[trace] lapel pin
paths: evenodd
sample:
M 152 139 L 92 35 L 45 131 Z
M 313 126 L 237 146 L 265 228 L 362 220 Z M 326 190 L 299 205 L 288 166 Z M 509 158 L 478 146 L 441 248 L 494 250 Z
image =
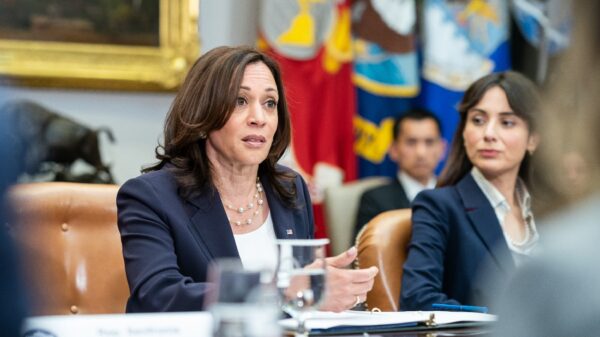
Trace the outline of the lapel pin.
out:
M 293 230 L 291 229 L 287 229 L 286 232 L 287 235 L 293 235 Z

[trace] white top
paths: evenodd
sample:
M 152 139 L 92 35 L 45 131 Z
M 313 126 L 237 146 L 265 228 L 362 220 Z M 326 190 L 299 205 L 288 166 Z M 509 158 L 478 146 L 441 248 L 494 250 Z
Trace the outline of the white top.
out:
M 530 255 L 536 246 L 539 238 L 531 208 L 531 198 L 523 181 L 519 178 L 517 179 L 516 190 L 517 201 L 521 207 L 521 215 L 525 225 L 525 238 L 520 242 L 515 242 L 509 237 L 504 229 L 505 218 L 511 209 L 506 199 L 493 184 L 489 182 L 477 168 L 473 166 L 471 173 L 475 181 L 486 197 L 494 209 L 498 220 L 502 228 L 504 236 L 508 246 L 512 253 L 514 261 L 517 266 L 521 264 L 525 261 L 525 257 Z
M 264 223 L 254 231 L 242 234 L 234 234 L 234 238 L 244 269 L 249 270 L 264 270 L 275 271 L 277 264 L 277 253 L 276 239 L 273 222 L 269 211 L 268 216 Z
M 412 202 L 418 193 L 419 193 L 425 189 L 431 189 L 435 188 L 436 182 L 437 182 L 435 176 L 431 177 L 426 185 L 421 184 L 421 183 L 407 174 L 402 171 L 399 171 L 397 176 L 399 180 L 403 187 L 409 202 Z

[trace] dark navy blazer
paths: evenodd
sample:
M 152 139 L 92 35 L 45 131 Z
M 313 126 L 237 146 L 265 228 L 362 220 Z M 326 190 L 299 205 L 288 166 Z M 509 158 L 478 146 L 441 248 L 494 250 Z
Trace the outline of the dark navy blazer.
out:
M 7 230 L 6 221 L 12 220 L 4 202 L 0 202 L 0 250 L 0 269 L 3 273 L 0 277 L 0 334 L 4 337 L 13 337 L 22 336 L 21 325 L 27 313 L 26 292 L 22 278 L 17 250 Z M 4 200 L 5 194 L 10 186 L 15 183 L 19 175 L 23 170 L 25 152 L 19 139 L 14 135 L 14 129 L 18 119 L 16 114 L 8 114 L 4 110 L 0 116 L 0 161 L 2 165 L 0 172 L 0 200 Z
M 472 305 L 487 305 L 490 298 L 494 295 L 495 285 L 502 285 L 502 278 L 508 277 L 515 267 L 496 215 L 492 206 L 470 173 L 453 186 L 424 191 L 417 195 L 412 206 L 413 213 L 412 217 L 413 229 L 408 256 L 404 266 L 400 304 L 401 310 L 431 310 L 431 304 L 438 303 Z M 490 282 L 485 275 L 493 275 L 495 282 Z
M 125 308 L 127 312 L 189 311 L 202 310 L 205 292 L 209 286 L 206 282 L 207 268 L 213 259 L 223 257 L 239 257 L 234 237 L 218 192 L 208 188 L 202 191 L 195 197 L 184 199 L 179 196 L 176 182 L 171 172 L 166 168 L 145 174 L 128 181 L 120 188 L 117 198 L 119 228 L 121 235 L 127 277 L 130 289 L 130 297 Z M 296 173 L 297 208 L 287 208 L 274 193 L 273 188 L 265 176 L 260 176 L 269 206 L 277 238 L 313 238 L 314 224 L 311 204 L 306 185 L 300 176 Z M 290 170 L 279 165 L 279 170 Z

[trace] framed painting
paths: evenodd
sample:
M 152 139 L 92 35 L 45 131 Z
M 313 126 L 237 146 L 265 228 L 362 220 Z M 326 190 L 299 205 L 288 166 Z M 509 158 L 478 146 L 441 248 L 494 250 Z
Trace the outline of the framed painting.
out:
M 103 89 L 158 90 L 173 90 L 177 88 L 191 65 L 199 55 L 198 22 L 199 0 L 58 0 L 50 1 L 28 0 L 0 0 L 0 77 L 3 83 L 34 86 L 69 87 Z

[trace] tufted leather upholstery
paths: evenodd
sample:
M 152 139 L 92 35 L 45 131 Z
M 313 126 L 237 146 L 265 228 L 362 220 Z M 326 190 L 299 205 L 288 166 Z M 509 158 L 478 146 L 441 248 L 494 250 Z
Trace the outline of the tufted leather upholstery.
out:
M 357 265 L 361 267 L 377 266 L 380 270 L 374 281 L 373 289 L 367 295 L 366 303 L 368 309 L 378 308 L 382 311 L 399 311 L 399 303 L 404 260 L 407 258 L 407 250 L 412 231 L 411 222 L 411 209 L 400 209 L 381 213 L 365 225 L 357 237 L 357 246 L 358 250 Z
M 91 314 L 106 313 L 123 313 L 129 292 L 125 276 L 120 238 L 117 226 L 116 209 L 116 196 L 118 185 L 100 185 L 52 182 L 54 183 L 36 183 L 17 185 L 9 192 L 9 202 L 16 217 L 8 224 L 22 255 L 23 269 L 31 298 L 33 315 Z

